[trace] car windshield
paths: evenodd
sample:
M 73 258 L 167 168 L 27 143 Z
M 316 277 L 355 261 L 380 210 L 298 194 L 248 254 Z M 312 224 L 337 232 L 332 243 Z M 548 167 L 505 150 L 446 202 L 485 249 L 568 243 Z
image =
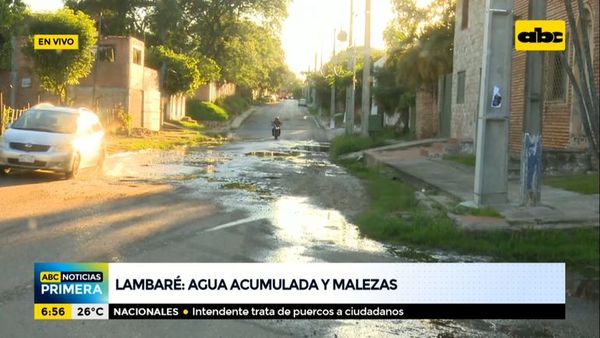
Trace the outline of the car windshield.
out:
M 33 109 L 26 112 L 17 120 L 13 124 L 10 128 L 24 130 L 31 130 L 55 133 L 59 133 L 66 134 L 75 133 L 77 129 L 77 114 L 68 112 L 49 110 Z

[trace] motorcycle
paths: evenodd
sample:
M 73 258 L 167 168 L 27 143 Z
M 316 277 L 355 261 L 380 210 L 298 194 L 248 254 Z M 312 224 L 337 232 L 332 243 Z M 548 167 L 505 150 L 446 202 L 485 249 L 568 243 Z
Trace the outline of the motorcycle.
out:
M 275 140 L 277 140 L 281 134 L 281 127 L 276 125 L 274 125 L 272 130 L 272 134 Z

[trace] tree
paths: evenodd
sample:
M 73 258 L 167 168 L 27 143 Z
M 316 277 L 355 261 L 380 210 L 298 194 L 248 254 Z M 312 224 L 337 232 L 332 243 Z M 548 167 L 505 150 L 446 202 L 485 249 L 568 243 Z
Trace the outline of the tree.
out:
M 267 49 L 277 46 L 272 52 L 275 56 L 282 47 L 275 34 L 287 14 L 288 0 L 223 0 L 219 1 L 203 0 L 158 0 L 150 10 L 148 16 L 148 24 L 151 30 L 148 40 L 158 44 L 162 44 L 178 52 L 202 55 L 215 61 L 221 68 L 221 80 L 231 82 L 250 88 L 258 88 L 259 84 L 266 84 L 271 67 L 263 69 L 262 65 L 276 63 L 262 62 Z M 260 68 L 253 66 L 260 64 Z
M 589 19 L 584 13 L 584 5 L 582 0 L 577 0 L 577 7 L 581 25 L 577 27 L 573 5 L 570 1 L 564 1 L 568 22 L 571 29 L 571 37 L 575 50 L 575 57 L 578 67 L 571 66 L 568 62 L 568 57 L 566 51 L 559 54 L 561 63 L 566 70 L 574 91 L 577 105 L 582 114 L 582 122 L 585 134 L 588 140 L 590 150 L 597 161 L 599 160 L 599 139 L 600 135 L 599 126 L 599 119 L 600 111 L 598 91 L 598 84 L 594 76 L 594 66 L 590 44 L 593 38 L 588 31 Z M 577 70 L 579 73 L 579 78 L 575 75 Z
M 1 2 L 0 3 L 0 70 L 10 68 L 10 61 L 12 49 L 11 46 L 11 36 L 23 28 L 23 20 L 26 8 L 21 0 L 6 0 Z
M 364 52 L 364 46 L 359 46 L 346 49 L 341 51 L 332 57 L 328 62 L 324 64 L 319 72 L 311 72 L 307 74 L 307 81 L 309 85 L 316 88 L 318 101 L 323 109 L 329 109 L 329 99 L 332 85 L 335 84 L 336 88 L 336 97 L 340 103 L 345 103 L 345 94 L 346 86 L 350 85 L 352 80 L 352 71 L 348 67 L 348 59 L 354 54 L 356 57 L 355 71 L 356 75 L 356 91 L 355 96 L 357 105 L 360 105 L 362 88 L 362 70 L 364 66 L 364 58 L 360 57 Z M 383 51 L 375 49 L 371 49 L 371 62 L 376 61 L 384 55 Z
M 32 58 L 34 71 L 40 80 L 43 88 L 59 96 L 59 103 L 65 102 L 67 85 L 74 85 L 79 83 L 79 79 L 88 75 L 92 69 L 93 61 L 92 47 L 96 42 L 97 33 L 92 19 L 81 11 L 76 12 L 70 9 L 64 9 L 51 13 L 37 13 L 31 15 L 28 26 L 30 38 L 23 50 L 25 54 Z M 79 50 L 33 50 L 33 38 L 34 34 L 77 34 L 79 38 Z
M 147 64 L 152 67 L 159 68 L 164 64 L 166 68 L 163 89 L 167 94 L 177 94 L 190 95 L 201 85 L 219 77 L 219 67 L 211 59 L 200 57 L 192 57 L 178 53 L 164 46 L 156 46 L 149 49 Z
M 393 0 L 396 17 L 387 28 L 384 35 L 388 49 L 388 59 L 384 67 L 375 72 L 377 82 L 373 92 L 378 105 L 387 113 L 393 114 L 400 111 L 405 133 L 408 129 L 408 107 L 414 104 L 416 91 L 424 86 L 430 86 L 436 83 L 438 78 L 452 70 L 453 58 L 454 12 L 454 0 L 435 0 L 425 7 L 419 7 L 416 0 Z
M 83 11 L 97 20 L 102 14 L 102 26 L 100 30 L 103 35 L 110 35 L 125 36 L 132 35 L 138 37 L 142 37 L 146 29 L 146 23 L 145 16 L 148 10 L 152 5 L 154 1 L 146 0 L 65 0 L 65 6 L 77 10 Z

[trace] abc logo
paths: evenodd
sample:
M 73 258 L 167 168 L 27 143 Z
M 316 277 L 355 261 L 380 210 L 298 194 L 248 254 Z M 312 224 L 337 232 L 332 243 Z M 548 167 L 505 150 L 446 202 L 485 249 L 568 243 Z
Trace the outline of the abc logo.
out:
M 43 283 L 60 283 L 61 281 L 61 272 L 48 271 L 44 271 L 40 273 L 40 281 Z
M 542 43 L 563 42 L 563 32 L 543 32 L 541 27 L 536 27 L 533 32 L 522 32 L 518 34 L 518 41 L 525 43 Z
M 566 47 L 565 39 L 566 25 L 564 20 L 519 20 L 515 22 L 515 49 L 521 51 L 563 51 Z

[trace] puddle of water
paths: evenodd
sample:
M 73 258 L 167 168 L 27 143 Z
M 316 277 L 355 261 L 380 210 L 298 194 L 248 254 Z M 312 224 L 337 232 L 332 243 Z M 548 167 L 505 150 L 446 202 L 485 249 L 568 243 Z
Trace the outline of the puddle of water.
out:
M 355 225 L 348 223 L 345 217 L 337 210 L 320 208 L 309 203 L 308 198 L 304 197 L 285 196 L 278 199 L 272 204 L 272 213 L 271 218 L 272 224 L 276 227 L 275 236 L 291 245 L 283 245 L 269 256 L 266 261 L 283 262 L 307 261 L 307 257 L 316 257 L 311 251 L 317 247 L 320 251 L 322 247 L 327 247 L 331 250 L 344 250 L 377 253 L 385 253 L 385 248 L 379 243 L 363 238 Z

